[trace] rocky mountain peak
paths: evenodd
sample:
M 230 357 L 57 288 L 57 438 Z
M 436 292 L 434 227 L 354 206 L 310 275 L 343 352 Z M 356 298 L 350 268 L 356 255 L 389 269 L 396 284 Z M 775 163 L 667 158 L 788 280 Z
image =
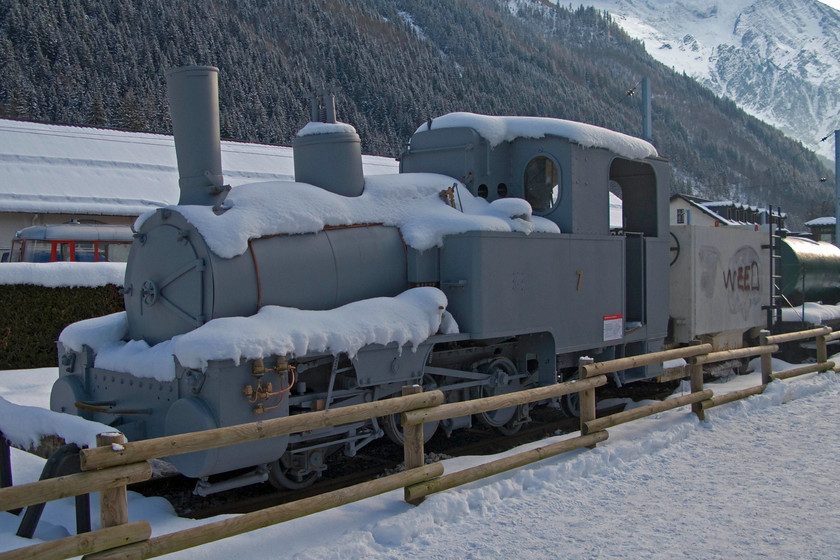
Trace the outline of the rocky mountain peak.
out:
M 834 158 L 833 141 L 820 142 L 840 126 L 840 12 L 814 0 L 732 0 L 725 2 L 713 0 L 586 0 L 589 5 L 607 12 L 632 36 L 645 42 L 648 52 L 659 61 L 693 77 L 719 95 L 730 98 L 749 113 L 775 126 L 791 137 L 830 160 Z

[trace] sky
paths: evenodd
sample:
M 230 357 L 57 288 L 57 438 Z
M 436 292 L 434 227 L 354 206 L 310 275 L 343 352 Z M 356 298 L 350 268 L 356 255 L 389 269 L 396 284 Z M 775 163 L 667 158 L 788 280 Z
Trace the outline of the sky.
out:
M 818 0 L 825 4 L 830 6 L 838 10 L 840 10 L 840 0 Z

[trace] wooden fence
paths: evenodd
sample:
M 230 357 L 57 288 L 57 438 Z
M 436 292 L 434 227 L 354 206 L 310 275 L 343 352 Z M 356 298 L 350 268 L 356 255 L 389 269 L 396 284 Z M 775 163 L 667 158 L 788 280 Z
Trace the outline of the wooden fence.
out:
M 772 380 L 834 369 L 835 364 L 827 359 L 826 342 L 840 339 L 840 335 L 827 327 L 773 336 L 762 330 L 760 346 L 713 353 L 711 345 L 704 344 L 598 363 L 585 357 L 580 360 L 577 380 L 492 397 L 446 404 L 442 391 L 423 392 L 419 386 L 404 387 L 402 397 L 218 429 L 126 443 L 120 433 L 102 434 L 97 441 L 98 447 L 81 450 L 81 473 L 0 489 L 0 512 L 99 490 L 101 530 L 0 553 L 0 560 L 36 559 L 47 560 L 86 555 L 84 560 L 137 559 L 151 558 L 201 545 L 402 488 L 407 502 L 418 504 L 425 496 L 576 449 L 595 446 L 607 439 L 610 427 L 689 404 L 701 420 L 707 409 L 763 392 Z M 400 413 L 404 430 L 406 471 L 313 497 L 152 538 L 148 521 L 127 523 L 126 485 L 151 477 L 149 460 L 385 416 Z M 555 398 L 575 393 L 580 394 L 580 436 L 446 475 L 440 463 L 425 465 L 422 424 Z M 607 383 L 606 374 L 681 358 L 688 360 L 686 368 L 691 390 L 687 395 L 598 418 L 595 406 L 595 389 Z M 703 386 L 703 365 L 756 356 L 761 356 L 762 385 L 717 396 Z M 815 338 L 818 363 L 776 373 L 772 371 L 771 354 L 778 351 L 778 344 Z

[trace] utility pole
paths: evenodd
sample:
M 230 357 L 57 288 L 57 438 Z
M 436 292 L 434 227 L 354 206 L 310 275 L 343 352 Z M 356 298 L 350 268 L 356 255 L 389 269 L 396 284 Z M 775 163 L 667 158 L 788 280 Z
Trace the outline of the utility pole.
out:
M 650 81 L 648 77 L 644 77 L 642 80 L 642 95 L 643 115 L 642 138 L 648 142 L 652 142 L 652 119 L 651 96 Z
M 835 245 L 840 247 L 840 130 L 835 130 L 834 136 L 835 142 Z

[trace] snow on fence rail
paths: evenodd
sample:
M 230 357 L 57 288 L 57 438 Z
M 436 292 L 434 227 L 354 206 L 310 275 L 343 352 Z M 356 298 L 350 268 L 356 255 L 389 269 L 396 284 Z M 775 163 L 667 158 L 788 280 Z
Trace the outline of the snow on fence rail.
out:
M 840 338 L 840 333 L 832 333 L 829 327 L 771 336 L 767 330 L 761 333 L 760 346 L 713 353 L 711 345 L 705 344 L 597 363 L 586 357 L 580 360 L 577 380 L 472 401 L 444 404 L 443 392 L 436 390 L 424 393 L 419 386 L 404 387 L 402 397 L 242 425 L 122 444 L 121 434 L 104 434 L 97 438 L 97 447 L 81 450 L 81 473 L 8 488 L 0 488 L 0 511 L 85 493 L 99 489 L 102 529 L 0 554 L 0 560 L 32 558 L 64 559 L 86 553 L 85 560 L 147 559 L 182 550 L 347 504 L 403 487 L 406 502 L 418 504 L 425 496 L 583 447 L 592 448 L 609 438 L 609 427 L 689 404 L 701 420 L 707 409 L 763 392 L 770 382 L 808 373 L 830 371 L 836 366 L 826 356 L 826 342 Z M 392 414 L 402 414 L 406 471 L 321 495 L 153 538 L 147 522 L 127 523 L 126 485 L 149 477 L 151 471 L 148 460 L 367 419 Z M 445 475 L 440 463 L 424 465 L 423 423 L 525 404 L 579 392 L 581 405 L 581 436 Z M 606 373 L 662 362 L 687 357 L 691 394 L 596 419 L 595 388 L 606 384 Z M 755 356 L 761 356 L 762 384 L 756 387 L 717 396 L 703 387 L 703 364 Z M 774 374 L 770 355 L 779 350 L 778 343 L 815 338 L 818 363 Z M 0 465 L 9 464 L 7 447 Z

